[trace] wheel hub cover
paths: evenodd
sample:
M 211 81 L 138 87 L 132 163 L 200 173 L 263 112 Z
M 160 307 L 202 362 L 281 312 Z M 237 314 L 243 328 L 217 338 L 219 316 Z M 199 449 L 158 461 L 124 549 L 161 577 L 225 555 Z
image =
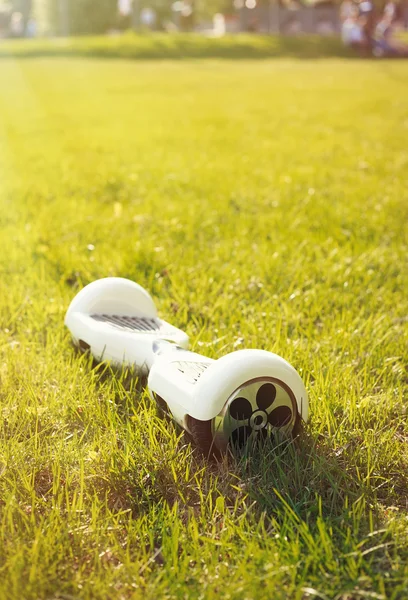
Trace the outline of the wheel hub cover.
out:
M 213 421 L 212 426 L 215 445 L 221 450 L 225 450 L 228 445 L 242 447 L 250 441 L 266 439 L 271 436 L 274 442 L 278 443 L 290 437 L 295 424 L 297 413 L 296 399 L 290 388 L 280 380 L 268 377 L 263 377 L 246 382 L 233 393 L 227 401 L 223 409 Z

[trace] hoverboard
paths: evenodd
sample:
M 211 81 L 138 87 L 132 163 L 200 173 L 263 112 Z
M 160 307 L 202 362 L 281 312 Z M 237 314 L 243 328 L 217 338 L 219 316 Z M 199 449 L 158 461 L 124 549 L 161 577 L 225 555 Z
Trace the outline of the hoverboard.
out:
M 148 375 L 147 385 L 150 396 L 169 411 L 176 422 L 191 435 L 196 445 L 206 454 L 219 454 L 231 446 L 244 446 L 249 440 L 260 441 L 269 438 L 276 444 L 297 434 L 302 421 L 306 422 L 308 417 L 308 396 L 301 377 L 289 363 L 278 355 L 262 350 L 239 350 L 214 360 L 188 350 L 189 337 L 184 332 L 158 317 L 154 302 L 146 290 L 136 283 L 122 278 L 106 278 L 95 281 L 83 288 L 71 302 L 64 321 L 71 333 L 75 344 L 83 351 L 89 351 L 97 361 L 108 361 L 119 367 L 129 365 L 142 375 Z

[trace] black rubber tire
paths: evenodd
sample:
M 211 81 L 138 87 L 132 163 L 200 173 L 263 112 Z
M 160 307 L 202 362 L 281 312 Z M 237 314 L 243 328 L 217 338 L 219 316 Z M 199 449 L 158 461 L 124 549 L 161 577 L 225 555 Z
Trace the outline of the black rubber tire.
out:
M 302 433 L 303 429 L 303 422 L 298 412 L 297 413 L 296 418 L 292 432 L 292 436 L 294 440 L 295 439 Z
M 191 437 L 194 443 L 203 454 L 207 457 L 216 458 L 220 458 L 221 454 L 219 450 L 215 445 L 212 433 L 212 421 L 200 421 L 188 416 L 188 426 L 191 433 Z M 299 414 L 297 412 L 296 420 L 292 432 L 293 439 L 297 438 L 301 433 L 303 428 L 302 424 L 302 420 Z
M 204 456 L 212 458 L 220 458 L 220 452 L 216 446 L 215 447 L 212 431 L 212 420 L 205 421 L 201 421 L 188 416 L 188 425 L 193 442 Z

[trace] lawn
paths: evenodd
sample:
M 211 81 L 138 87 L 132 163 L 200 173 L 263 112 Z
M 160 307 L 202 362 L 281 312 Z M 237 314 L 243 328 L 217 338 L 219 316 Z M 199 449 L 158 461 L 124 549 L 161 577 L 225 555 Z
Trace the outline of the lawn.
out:
M 0 598 L 17 600 L 128 599 L 397 600 L 408 598 L 408 472 L 407 379 L 408 63 L 324 58 L 138 60 L 73 57 L 15 57 L 10 42 L 0 62 L 0 267 L 2 279 L 0 304 Z M 195 350 L 213 358 L 242 347 L 255 347 L 274 351 L 288 359 L 302 374 L 309 393 L 311 418 L 300 440 L 279 451 L 267 445 L 263 453 L 209 464 L 173 424 L 162 420 L 132 373 L 94 367 L 89 358 L 74 351 L 62 320 L 70 301 L 85 284 L 108 275 L 132 278 L 150 290 L 163 317 L 188 332 Z

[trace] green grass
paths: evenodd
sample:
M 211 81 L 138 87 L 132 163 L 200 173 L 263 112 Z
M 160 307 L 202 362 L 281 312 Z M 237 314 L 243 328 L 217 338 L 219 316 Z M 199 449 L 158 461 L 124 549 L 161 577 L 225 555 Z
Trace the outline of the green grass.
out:
M 344 47 L 338 37 L 325 37 L 314 35 L 295 36 L 259 35 L 246 34 L 236 35 L 228 35 L 218 38 L 214 38 L 199 34 L 178 34 L 172 35 L 156 33 L 152 34 L 137 35 L 131 32 L 117 36 L 91 36 L 72 38 L 22 40 L 12 40 L 2 41 L 0 45 L 0 59 L 11 55 L 20 57 L 47 56 L 77 56 L 88 57 L 154 59 L 160 58 L 165 59 L 197 58 L 227 58 L 231 59 L 276 57 L 282 55 L 302 58 L 355 57 L 356 53 Z
M 408 597 L 407 269 L 408 153 L 407 63 L 399 62 L 276 59 L 262 60 L 117 61 L 70 58 L 10 58 L 0 62 L 0 213 L 1 235 L 0 354 L 0 599 L 142 598 L 147 599 L 404 599 Z M 152 292 L 162 316 L 189 333 L 194 349 L 214 358 L 239 347 L 259 347 L 282 354 L 301 372 L 309 391 L 311 419 L 300 442 L 278 452 L 267 446 L 263 455 L 209 465 L 174 425 L 162 420 L 131 373 L 113 374 L 107 366 L 96 368 L 73 350 L 62 320 L 71 298 L 88 282 L 110 274 L 134 279 Z

